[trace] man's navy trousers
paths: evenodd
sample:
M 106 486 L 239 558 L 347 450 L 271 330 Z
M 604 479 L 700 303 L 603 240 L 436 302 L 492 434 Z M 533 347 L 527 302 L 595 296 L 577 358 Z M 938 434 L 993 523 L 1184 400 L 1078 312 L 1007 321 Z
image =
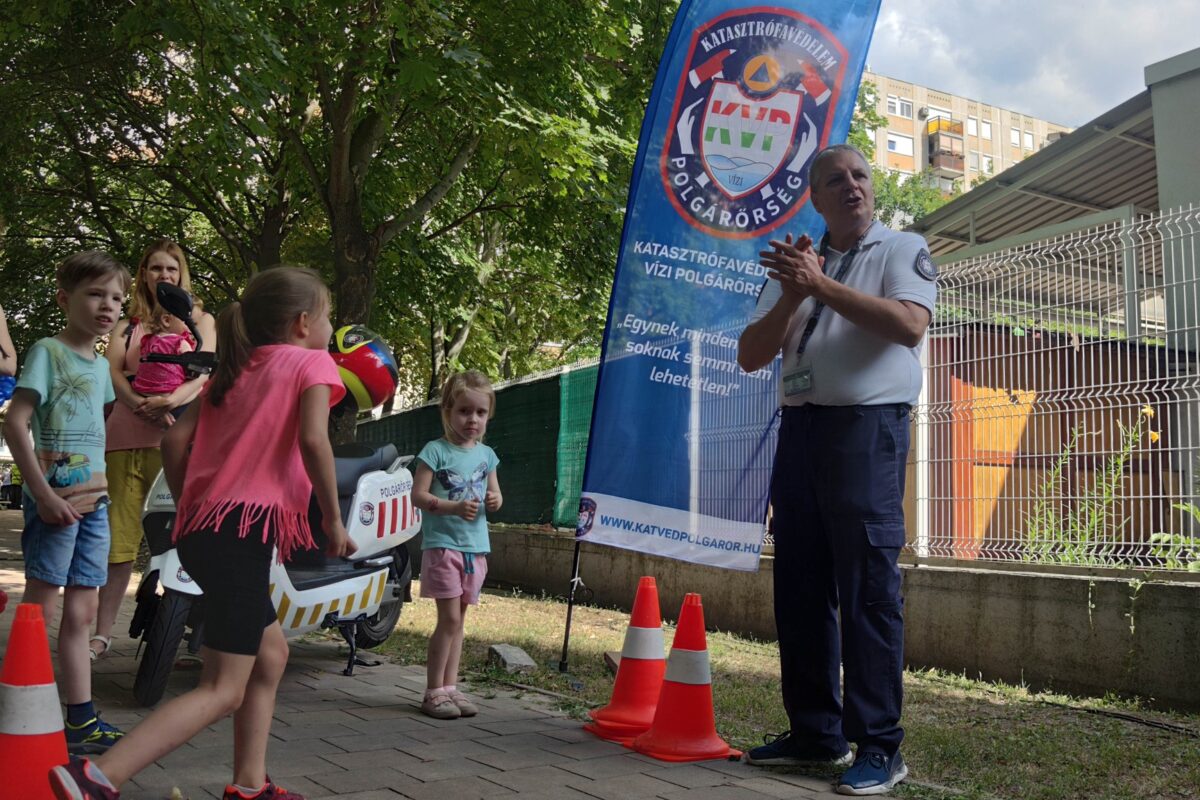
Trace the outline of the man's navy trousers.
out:
M 899 553 L 905 541 L 903 499 L 909 436 L 909 405 L 819 406 L 784 407 L 771 484 L 775 548 L 774 579 L 775 614 L 780 646 L 782 693 L 794 740 L 841 755 L 853 740 L 861 752 L 876 751 L 890 755 L 898 750 L 904 733 L 899 724 L 902 703 L 903 625 Z M 844 700 L 839 688 L 839 663 L 844 665 Z

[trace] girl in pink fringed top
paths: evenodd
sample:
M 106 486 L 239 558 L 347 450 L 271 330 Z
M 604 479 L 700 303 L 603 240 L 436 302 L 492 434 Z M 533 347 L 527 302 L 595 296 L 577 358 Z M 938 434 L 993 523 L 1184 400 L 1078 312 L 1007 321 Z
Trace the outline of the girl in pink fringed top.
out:
M 233 713 L 236 732 L 233 783 L 223 793 L 226 800 L 303 800 L 268 781 L 264 759 L 278 685 L 289 651 L 268 592 L 273 547 L 285 561 L 296 548 L 314 547 L 308 520 L 309 498 L 315 494 L 332 556 L 348 556 L 355 548 L 340 519 L 333 456 L 327 432 L 329 408 L 346 393 L 327 348 L 331 333 L 329 292 L 315 271 L 284 266 L 262 271 L 249 282 L 242 300 L 223 312 L 218 323 L 218 367 L 201 396 L 167 432 L 162 442 L 163 468 L 173 495 L 179 499 L 175 535 L 182 565 L 205 593 L 205 664 L 198 688 L 161 706 L 103 755 L 54 768 L 51 781 L 64 797 L 117 798 L 116 787 L 220 718 Z

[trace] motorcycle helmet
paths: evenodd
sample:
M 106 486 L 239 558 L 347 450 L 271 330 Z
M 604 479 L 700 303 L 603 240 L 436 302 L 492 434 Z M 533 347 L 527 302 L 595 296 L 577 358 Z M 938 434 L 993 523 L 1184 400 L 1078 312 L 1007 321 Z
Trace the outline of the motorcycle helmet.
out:
M 376 333 L 362 325 L 349 325 L 338 329 L 334 334 L 330 350 L 333 359 L 338 367 L 341 378 L 359 411 L 367 411 L 383 403 L 396 392 L 398 381 L 398 371 L 396 359 L 389 347 Z

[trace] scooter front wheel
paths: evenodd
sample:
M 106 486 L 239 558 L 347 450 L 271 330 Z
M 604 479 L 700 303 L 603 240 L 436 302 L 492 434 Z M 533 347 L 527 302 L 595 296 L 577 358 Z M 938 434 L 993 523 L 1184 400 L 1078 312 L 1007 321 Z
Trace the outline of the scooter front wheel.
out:
M 407 546 L 402 545 L 390 551 L 394 559 L 389 566 L 387 581 L 388 587 L 396 587 L 395 592 L 391 597 L 385 597 L 377 613 L 356 624 L 355 645 L 364 648 L 373 648 L 385 642 L 393 631 L 399 620 L 404 602 L 404 587 L 406 582 L 412 580 Z
M 166 588 L 159 601 L 155 616 L 144 640 L 144 648 L 133 686 L 134 697 L 142 706 L 152 706 L 162 698 L 171 672 L 174 666 L 179 645 L 182 640 L 193 600 L 192 596 Z

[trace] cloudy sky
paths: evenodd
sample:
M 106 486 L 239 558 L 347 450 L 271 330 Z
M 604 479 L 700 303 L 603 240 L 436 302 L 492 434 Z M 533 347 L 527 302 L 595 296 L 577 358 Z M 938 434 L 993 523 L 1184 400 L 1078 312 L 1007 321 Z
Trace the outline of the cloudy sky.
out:
M 1200 2 L 1196 0 L 1080 0 L 884 0 L 867 62 L 871 71 L 1075 127 L 1144 90 L 1144 66 L 1200 46 Z

